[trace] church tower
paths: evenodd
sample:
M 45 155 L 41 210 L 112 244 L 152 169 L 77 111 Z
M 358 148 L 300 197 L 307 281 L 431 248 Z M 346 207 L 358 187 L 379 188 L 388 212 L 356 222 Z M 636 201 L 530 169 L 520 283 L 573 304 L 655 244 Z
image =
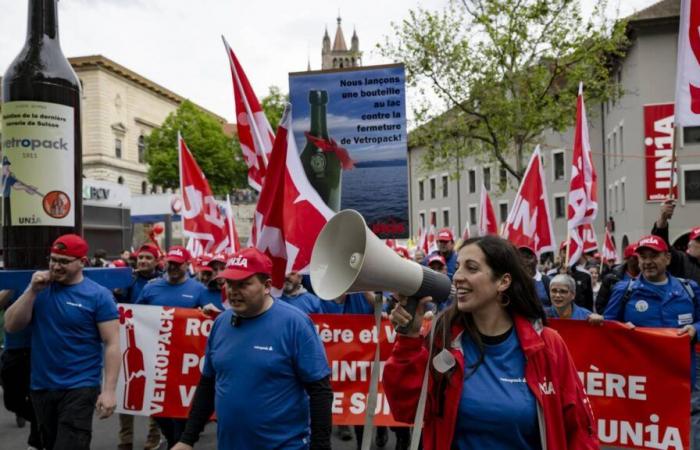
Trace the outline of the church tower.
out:
M 362 53 L 359 49 L 359 39 L 355 30 L 353 32 L 350 49 L 348 50 L 341 25 L 341 18 L 337 17 L 337 27 L 332 48 L 327 28 L 324 33 L 322 45 L 322 70 L 334 69 L 338 69 L 361 66 Z

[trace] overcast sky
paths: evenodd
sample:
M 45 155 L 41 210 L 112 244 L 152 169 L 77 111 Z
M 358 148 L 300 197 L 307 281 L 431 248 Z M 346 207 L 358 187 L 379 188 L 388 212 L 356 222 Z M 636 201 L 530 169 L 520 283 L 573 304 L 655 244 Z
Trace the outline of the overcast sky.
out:
M 308 58 L 314 71 L 321 68 L 321 41 L 326 25 L 333 40 L 339 10 L 342 17 L 346 41 L 349 46 L 353 28 L 357 29 L 364 65 L 387 63 L 374 48 L 392 31 L 390 23 L 402 20 L 410 10 L 420 4 L 423 8 L 434 9 L 444 6 L 448 0 L 353 0 L 345 2 L 337 0 L 196 0 L 59 0 L 60 35 L 64 52 L 68 57 L 100 54 L 223 116 L 230 121 L 234 118 L 231 82 L 227 59 L 220 37 L 224 35 L 238 56 L 259 98 L 266 94 L 269 86 L 277 85 L 286 93 L 288 72 L 306 70 Z M 27 0 L 0 0 L 0 74 L 4 72 L 23 44 L 26 28 Z M 653 4 L 657 0 L 613 0 L 612 15 L 620 2 L 620 15 L 624 16 Z M 583 0 L 584 8 L 594 0 Z

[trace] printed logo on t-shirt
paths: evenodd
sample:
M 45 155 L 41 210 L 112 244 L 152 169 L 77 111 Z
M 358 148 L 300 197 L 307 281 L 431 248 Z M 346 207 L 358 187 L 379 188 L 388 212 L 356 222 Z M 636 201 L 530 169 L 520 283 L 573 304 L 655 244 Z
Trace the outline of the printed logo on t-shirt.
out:
M 76 303 L 68 301 L 67 300 L 66 304 L 72 306 L 80 308 L 81 308 L 85 307 L 83 305 L 79 303 Z
M 636 311 L 640 312 L 644 312 L 648 310 L 649 306 L 649 304 L 644 300 L 639 300 L 635 303 L 635 307 Z
M 189 298 L 194 298 L 194 296 L 192 295 L 186 294 L 182 294 L 182 297 Z
M 507 383 L 526 383 L 526 382 L 525 378 L 511 378 L 499 377 L 500 381 Z
M 253 348 L 257 350 L 263 351 L 267 351 L 271 352 L 273 351 L 273 347 L 271 346 L 264 346 L 254 345 Z

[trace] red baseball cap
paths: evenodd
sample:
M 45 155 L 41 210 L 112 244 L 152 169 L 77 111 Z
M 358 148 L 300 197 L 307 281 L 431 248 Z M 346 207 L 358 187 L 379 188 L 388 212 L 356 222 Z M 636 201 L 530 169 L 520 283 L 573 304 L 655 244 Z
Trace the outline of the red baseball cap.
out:
M 444 228 L 440 229 L 437 235 L 437 241 L 454 241 L 454 239 L 452 231 L 448 228 Z
M 156 260 L 159 256 L 159 250 L 154 244 L 148 243 L 144 243 L 146 244 L 141 245 L 137 251 L 136 253 L 137 257 L 141 252 L 150 253 Z
M 229 260 L 226 265 L 226 269 L 219 274 L 216 278 L 223 278 L 229 280 L 238 281 L 243 280 L 257 274 L 263 274 L 271 276 L 272 270 L 272 262 L 268 256 L 255 248 L 246 248 L 234 254 Z
M 668 247 L 665 241 L 659 237 L 654 235 L 650 235 L 642 238 L 637 242 L 636 252 L 643 248 L 648 248 L 653 250 L 657 252 L 668 252 Z
M 195 264 L 195 271 L 199 272 L 202 271 L 212 271 L 211 267 L 208 266 L 208 264 L 211 260 L 211 255 L 205 254 L 199 255 L 201 256 L 196 257 Z
M 189 251 L 185 248 L 181 246 L 173 246 L 169 249 L 164 261 L 170 262 L 174 262 L 180 264 L 187 262 L 191 259 L 191 255 Z
M 434 255 L 432 255 L 428 260 L 428 267 L 431 263 L 438 262 L 444 266 L 446 265 L 446 262 L 443 256 L 436 254 Z
M 82 258 L 87 256 L 89 248 L 87 243 L 82 237 L 75 234 L 65 234 L 56 239 L 52 244 L 50 252 L 56 254 L 78 258 Z
M 527 245 L 522 245 L 518 247 L 518 250 L 522 251 L 523 250 L 527 251 L 533 254 L 534 255 L 536 255 L 536 252 L 531 246 Z
M 624 250 L 623 255 L 623 259 L 628 259 L 636 255 L 637 245 L 636 243 L 632 243 L 634 244 L 629 244 Z
M 112 262 L 113 267 L 119 268 L 126 267 L 127 267 L 127 263 L 123 260 L 121 259 L 117 259 Z
M 695 227 L 690 230 L 689 238 L 689 242 L 691 240 L 695 240 L 700 239 L 700 226 L 696 227 Z

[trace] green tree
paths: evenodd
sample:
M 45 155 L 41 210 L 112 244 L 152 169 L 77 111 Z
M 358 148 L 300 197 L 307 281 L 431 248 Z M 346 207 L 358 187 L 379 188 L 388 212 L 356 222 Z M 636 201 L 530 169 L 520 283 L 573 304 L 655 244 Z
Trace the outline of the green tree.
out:
M 545 130 L 563 131 L 575 122 L 575 105 L 579 82 L 583 82 L 586 101 L 591 105 L 620 94 L 613 75 L 614 61 L 623 55 L 628 42 L 625 21 L 610 22 L 603 15 L 608 2 L 598 0 L 589 20 L 583 20 L 578 0 L 453 0 L 442 11 L 412 10 L 402 23 L 393 25 L 395 33 L 379 46 L 381 53 L 405 64 L 409 86 L 416 89 L 419 100 L 413 107 L 419 128 L 412 135 L 408 145 L 425 147 L 427 151 L 423 162 L 429 171 L 437 168 L 455 170 L 454 160 L 473 155 L 486 161 L 497 161 L 518 179 L 522 178 L 531 148 L 542 140 Z
M 222 126 L 215 118 L 199 109 L 192 102 L 185 100 L 175 112 L 170 114 L 159 128 L 154 129 L 147 140 L 146 161 L 149 165 L 148 178 L 151 183 L 169 188 L 179 188 L 177 136 L 179 130 L 198 164 L 204 173 L 214 194 L 219 195 L 229 193 L 232 189 L 247 187 L 247 168 L 242 157 L 238 138 L 225 136 Z
M 287 95 L 282 93 L 279 87 L 270 85 L 268 94 L 261 100 L 261 106 L 273 130 L 276 130 L 277 126 L 278 126 L 283 114 L 285 106 L 289 100 Z

